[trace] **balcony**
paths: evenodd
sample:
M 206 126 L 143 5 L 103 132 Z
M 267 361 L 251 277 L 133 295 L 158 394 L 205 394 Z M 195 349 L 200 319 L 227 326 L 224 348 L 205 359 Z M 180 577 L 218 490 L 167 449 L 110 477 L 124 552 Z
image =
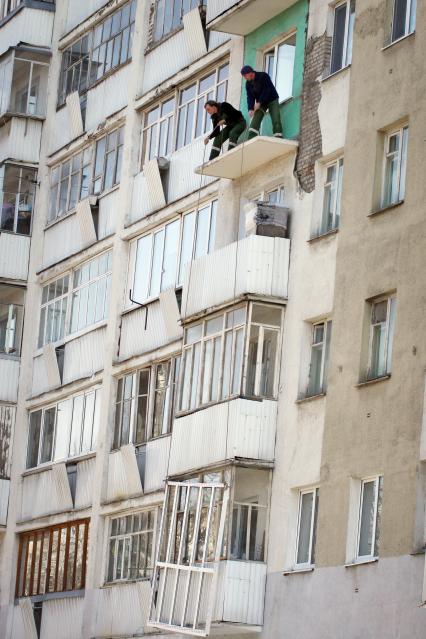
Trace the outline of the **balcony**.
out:
M 290 155 L 294 156 L 298 147 L 298 142 L 294 140 L 282 139 L 260 135 L 240 144 L 233 149 L 222 154 L 216 158 L 196 168 L 195 172 L 200 175 L 219 178 L 238 179 L 253 171 L 260 169 L 262 166 L 278 158 L 283 158 Z
M 296 0 L 209 0 L 207 7 L 207 28 L 214 30 L 237 35 L 245 36 L 294 4 Z
M 290 240 L 283 238 L 264 237 L 252 235 L 194 261 L 185 278 L 182 301 L 182 317 L 185 319 L 248 296 L 266 297 L 280 301 L 286 300 L 288 295 L 288 287 Z M 215 286 L 210 285 L 215 281 Z
M 51 45 L 55 5 L 54 0 L 0 0 L 0 24 L 1 32 L 0 55 L 21 43 L 27 43 L 35 47 L 50 47 Z
M 13 115 L 17 115 L 38 118 L 44 118 L 46 114 L 47 86 L 49 67 L 49 53 L 29 48 L 22 49 L 16 48 L 2 58 L 0 65 L 0 121 L 4 122 Z

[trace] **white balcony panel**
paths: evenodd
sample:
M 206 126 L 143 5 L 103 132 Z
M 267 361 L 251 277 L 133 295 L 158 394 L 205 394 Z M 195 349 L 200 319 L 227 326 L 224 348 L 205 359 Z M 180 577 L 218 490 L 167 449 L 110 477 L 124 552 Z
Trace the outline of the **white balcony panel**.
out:
M 20 43 L 27 43 L 33 46 L 37 46 L 50 48 L 51 46 L 53 23 L 55 14 L 54 11 L 35 9 L 24 7 L 11 19 L 1 27 L 0 56 L 11 47 L 18 45 Z
M 176 334 L 172 337 L 168 332 L 167 327 L 164 321 L 159 301 L 154 301 L 146 307 L 136 309 L 124 315 L 122 319 L 120 346 L 119 358 L 124 360 L 136 355 L 147 353 L 173 342 L 182 337 L 183 331 L 179 325 L 176 325 Z M 146 330 L 145 325 L 146 312 L 148 313 L 146 323 Z
M 171 77 L 195 60 L 187 45 L 187 41 L 183 28 L 176 33 L 157 46 L 145 56 L 145 63 L 142 90 L 142 94 L 147 92 L 167 79 Z
M 6 526 L 7 522 L 7 516 L 9 499 L 10 485 L 10 479 L 0 479 L 0 526 Z
M 99 241 L 115 233 L 116 227 L 116 220 L 118 216 L 118 210 L 120 194 L 120 190 L 117 189 L 100 198 L 99 199 L 99 216 L 97 237 Z
M 277 403 L 272 400 L 256 401 L 237 398 L 228 402 L 223 402 L 175 419 L 173 429 L 170 458 L 169 475 L 173 475 L 233 458 L 244 458 L 274 462 L 277 409 Z
M 39 163 L 40 142 L 42 127 L 42 122 L 28 118 L 13 117 L 0 129 L 0 163 L 8 159 L 14 160 L 25 163 Z
M 12 55 L 7 55 L 0 63 L 0 114 L 3 114 L 9 111 L 10 99 L 12 85 L 13 73 L 13 59 Z
M 94 617 L 95 621 L 90 636 L 101 638 L 143 636 L 148 614 L 151 592 L 150 580 L 146 580 L 133 583 L 125 583 L 99 589 L 95 591 L 95 601 L 96 611 Z
M 62 260 L 82 250 L 83 244 L 80 227 L 76 214 L 72 214 L 57 222 L 53 225 L 47 228 L 44 233 L 43 256 L 43 269 Z
M 182 315 L 186 318 L 203 311 L 237 299 L 249 294 L 286 299 L 288 294 L 288 282 L 290 241 L 284 238 L 273 238 L 253 235 L 238 242 L 233 243 L 219 250 L 195 260 L 187 272 L 184 284 L 182 306 Z M 215 286 L 210 285 L 215 281 Z
M 21 280 L 26 280 L 28 275 L 28 271 L 30 244 L 30 237 L 21 235 L 15 235 L 11 233 L 2 232 L 0 235 L 0 278 L 5 278 Z
M 54 153 L 71 142 L 73 138 L 67 109 L 65 105 L 59 109 L 56 110 L 52 117 L 51 138 L 49 145 L 49 152 Z
M 85 2 L 79 2 L 73 1 L 68 3 L 67 15 L 66 18 L 63 35 L 64 35 L 73 29 L 88 18 L 99 9 L 108 3 L 108 0 L 85 0 Z
M 259 562 L 229 561 L 222 561 L 219 566 L 219 571 L 214 621 L 219 621 L 239 623 L 247 625 L 263 625 L 264 602 L 266 579 L 266 564 Z
M 144 493 L 152 492 L 164 489 L 164 481 L 168 474 L 168 466 L 170 450 L 171 437 L 168 436 L 149 441 L 146 445 L 145 474 L 144 479 Z
M 296 0 L 210 0 L 207 4 L 207 27 L 213 29 L 237 35 L 246 35 L 265 23 L 294 4 Z
M 179 199 L 214 181 L 214 178 L 203 175 L 202 177 L 194 172 L 197 166 L 202 162 L 206 147 L 203 142 L 203 138 L 198 138 L 197 140 L 173 153 L 170 158 L 168 199 L 169 203 Z
M 87 98 L 86 123 L 86 131 L 90 132 L 106 120 L 107 117 L 119 111 L 129 103 L 129 93 L 131 65 L 127 65 L 122 68 L 88 91 Z
M 41 626 L 41 635 L 42 639 L 74 639 L 82 636 L 82 628 L 84 605 L 84 597 L 63 597 L 65 598 L 47 600 L 43 602 L 43 610 Z
M 146 178 L 143 172 L 139 172 L 134 178 L 133 181 L 132 200 L 131 209 L 128 215 L 128 222 L 131 223 L 135 222 L 143 218 L 147 215 L 153 212 L 148 193 L 148 190 Z
M 55 388 L 59 385 L 53 384 L 49 381 L 48 368 L 48 360 L 47 362 L 44 352 L 33 359 L 32 393 L 31 391 L 32 396 L 37 396 Z
M 113 501 L 125 499 L 129 497 L 142 494 L 142 485 L 137 464 L 134 446 L 130 444 L 119 449 L 109 454 L 108 467 L 107 501 Z
M 65 512 L 71 510 L 73 506 L 65 468 L 65 464 L 57 464 L 58 468 L 53 468 L 40 472 L 25 476 L 22 482 L 22 505 L 21 518 L 25 520 L 59 512 Z
M 208 50 L 211 51 L 223 44 L 230 39 L 230 35 L 226 33 L 222 33 L 218 31 L 209 31 L 209 39 Z
M 96 458 L 94 457 L 89 459 L 78 462 L 77 467 L 77 475 L 75 501 L 75 508 L 83 508 L 91 506 L 93 498 L 94 477 Z
M 101 329 L 94 330 L 66 343 L 65 347 L 63 377 L 63 384 L 67 384 L 78 379 L 91 377 L 104 368 L 104 345 L 106 333 L 106 327 L 99 328 Z
M 259 135 L 218 156 L 218 157 L 196 168 L 195 173 L 202 175 L 223 178 L 234 179 L 238 179 L 251 172 L 259 169 L 273 160 L 290 156 L 294 158 L 298 145 L 297 141 L 285 139 L 280 139 L 272 137 Z
M 9 402 L 16 402 L 17 400 L 20 365 L 20 360 L 9 358 L 6 356 L 0 356 L 0 401 Z

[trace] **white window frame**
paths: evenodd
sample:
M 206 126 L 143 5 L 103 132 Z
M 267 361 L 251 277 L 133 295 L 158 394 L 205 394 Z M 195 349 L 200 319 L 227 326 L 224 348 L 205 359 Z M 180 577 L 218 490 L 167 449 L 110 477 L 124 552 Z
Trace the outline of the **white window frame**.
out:
M 386 134 L 384 140 L 383 163 L 382 178 L 381 201 L 381 207 L 384 208 L 403 202 L 405 197 L 408 153 L 409 135 L 409 126 L 406 124 L 390 131 Z M 398 157 L 397 168 L 397 188 L 398 196 L 396 200 L 392 201 L 389 194 L 385 191 L 388 179 L 388 161 L 393 157 Z M 391 138 L 396 135 L 399 135 L 399 148 L 397 152 L 393 152 L 389 151 L 389 145 Z M 401 178 L 403 178 L 404 192 L 401 194 Z
M 328 318 L 312 324 L 312 333 L 310 357 L 310 364 L 308 384 L 306 396 L 313 396 L 325 393 L 327 385 L 327 380 L 328 350 L 330 345 L 332 326 L 332 320 Z M 313 349 L 318 346 L 322 344 L 320 379 L 319 388 L 314 392 L 311 391 L 311 373 L 313 354 Z M 316 328 L 323 325 L 323 341 L 314 341 Z
M 231 529 L 229 555 L 230 560 L 237 561 L 265 563 L 266 559 L 266 538 L 262 559 L 250 559 L 250 546 L 252 523 L 252 511 L 255 510 L 268 512 L 268 506 L 254 501 L 239 501 L 237 500 L 232 502 L 232 509 L 230 513 L 231 521 Z M 241 527 L 242 508 L 248 507 L 247 520 L 247 526 L 245 544 L 245 558 L 234 558 L 232 551 L 232 542 L 238 534 Z M 233 524 L 233 515 L 235 508 L 238 511 L 236 527 L 236 532 L 234 529 Z M 265 533 L 267 528 L 265 524 Z
M 405 21 L 404 34 L 395 38 L 394 37 L 395 17 L 396 5 L 399 0 L 393 0 L 392 16 L 391 31 L 391 43 L 394 43 L 415 32 L 416 26 L 416 22 L 417 0 L 407 0 Z
M 277 193 L 277 201 L 271 204 L 279 206 L 285 206 L 285 200 L 286 190 L 284 185 L 281 184 L 272 189 L 264 190 L 254 196 L 251 200 L 256 201 L 270 203 L 270 199 L 269 199 L 272 194 Z
M 109 250 L 75 268 L 73 271 L 71 279 L 69 313 L 68 334 L 75 334 L 106 320 L 108 316 L 108 310 L 112 272 L 112 250 Z M 96 313 L 98 300 L 98 296 L 103 280 L 105 280 L 105 289 L 103 292 L 103 313 L 101 318 L 88 323 L 87 318 L 89 310 L 89 297 L 87 297 L 85 314 L 86 320 L 83 326 L 73 327 L 74 310 L 76 301 L 76 295 L 78 295 L 87 288 L 89 292 L 96 283 L 96 303 L 94 306 L 94 313 Z M 104 257 L 107 261 L 105 272 L 79 284 L 75 284 L 76 273 L 96 261 L 100 262 Z M 80 307 L 83 296 L 79 300 L 79 307 L 77 320 L 79 323 L 80 311 Z
M 13 225 L 13 229 L 11 230 L 0 228 L 0 232 L 7 232 L 19 235 L 31 236 L 32 224 L 34 212 L 35 192 L 35 186 L 37 178 L 37 168 L 29 166 L 25 166 L 10 164 L 5 164 L 0 170 L 2 172 L 0 175 L 2 186 L 0 194 L 0 207 L 2 207 L 8 194 L 16 195 Z M 18 231 L 19 212 L 22 205 L 30 206 L 31 214 L 29 233 L 27 234 Z M 18 177 L 18 192 L 11 192 L 5 189 L 4 185 L 9 171 L 13 171 L 17 173 Z M 29 188 L 25 191 L 22 183 L 26 183 L 30 184 L 32 181 L 34 185 L 33 191 Z M 24 173 L 33 173 L 32 180 L 27 179 Z M 0 213 L 0 222 L 1 220 L 1 211 Z
M 355 13 L 356 8 L 354 5 L 353 18 L 351 21 L 352 14 L 351 9 L 352 2 L 355 6 L 355 0 L 343 0 L 342 2 L 338 2 L 333 8 L 333 32 L 330 57 L 330 74 L 337 73 L 351 65 L 352 59 L 353 33 L 354 29 Z M 341 64 L 338 68 L 332 69 L 333 54 L 335 41 L 336 10 L 346 5 L 345 26 L 343 43 Z
M 7 318 L 4 339 L 0 344 L 0 353 L 9 356 L 19 357 L 21 352 L 21 346 L 23 329 L 24 303 L 20 304 L 12 303 L 4 303 L 0 302 L 0 307 L 5 307 L 7 310 Z M 21 294 L 24 294 L 23 289 Z
M 389 375 L 391 371 L 393 343 L 395 324 L 391 327 L 391 321 L 392 313 L 394 313 L 393 320 L 396 321 L 396 293 L 389 296 L 379 297 L 371 302 L 371 307 L 369 325 L 369 343 L 368 356 L 367 381 Z M 375 305 L 387 301 L 387 306 L 385 327 L 384 350 L 384 366 L 385 372 L 380 375 L 375 374 L 372 369 L 373 363 L 372 359 L 373 355 L 374 328 L 384 322 L 377 322 L 373 323 L 374 309 Z
M 376 547 L 375 541 L 378 519 L 378 513 L 380 489 L 382 488 L 383 480 L 383 476 L 379 475 L 362 479 L 360 483 L 360 494 L 358 510 L 357 538 L 356 543 L 356 561 L 361 562 L 370 559 L 374 559 L 378 557 L 378 553 L 375 553 Z M 359 549 L 361 537 L 362 517 L 362 512 L 364 489 L 365 484 L 375 482 L 373 528 L 371 537 L 372 543 L 372 552 L 368 555 L 359 555 Z
M 277 86 L 277 75 L 278 55 L 278 51 L 281 46 L 286 44 L 288 40 L 293 39 L 295 40 L 294 47 L 294 52 L 293 67 L 291 91 L 290 95 L 283 97 L 279 96 L 279 103 L 280 105 L 294 98 L 294 71 L 296 59 L 297 35 L 297 30 L 294 30 L 289 33 L 282 39 L 278 41 L 272 46 L 267 48 L 263 55 L 263 65 L 264 71 L 268 73 L 269 66 L 268 61 L 271 57 L 273 60 L 273 70 L 270 76 L 274 86 Z
M 343 178 L 344 166 L 344 160 L 342 156 L 337 159 L 324 165 L 324 171 L 325 179 L 323 189 L 323 197 L 320 228 L 319 233 L 321 236 L 339 228 L 341 213 L 341 205 Z M 332 220 L 331 225 L 328 224 L 327 213 L 326 209 L 327 193 L 333 189 L 333 184 L 335 189 L 334 202 L 332 209 Z M 334 166 L 335 174 L 335 180 L 328 180 L 328 170 Z
M 174 145 L 176 107 L 176 94 L 173 94 L 142 113 L 142 131 L 140 143 L 141 144 L 140 157 L 140 169 L 142 170 L 145 163 L 156 157 L 169 157 L 173 150 Z M 160 147 L 161 129 L 165 122 L 167 128 L 166 143 L 165 154 Z M 155 153 L 151 155 L 151 144 L 152 132 L 154 127 L 156 127 L 156 136 Z M 166 114 L 162 115 L 163 106 L 173 100 L 173 109 Z M 149 125 L 149 115 L 158 108 L 159 111 L 158 117 Z
M 314 547 L 314 539 L 315 527 L 317 520 L 317 502 L 319 495 L 319 486 L 315 486 L 308 489 L 300 490 L 299 492 L 298 511 L 297 528 L 295 549 L 294 562 L 295 569 L 302 570 L 306 568 L 314 567 L 315 563 L 312 563 L 312 558 Z M 307 494 L 313 494 L 311 520 L 310 525 L 309 548 L 309 558 L 308 562 L 304 562 L 298 563 L 298 555 L 300 542 L 301 522 L 302 516 L 303 496 Z

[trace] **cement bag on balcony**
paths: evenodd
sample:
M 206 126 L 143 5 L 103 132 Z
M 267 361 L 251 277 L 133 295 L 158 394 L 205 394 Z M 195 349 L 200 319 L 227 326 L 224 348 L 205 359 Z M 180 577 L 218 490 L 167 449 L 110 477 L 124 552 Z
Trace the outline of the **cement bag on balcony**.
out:
M 287 233 L 289 209 L 286 207 L 259 201 L 260 202 L 250 202 L 244 206 L 245 216 L 246 236 L 252 235 L 256 235 L 274 237 L 287 237 Z

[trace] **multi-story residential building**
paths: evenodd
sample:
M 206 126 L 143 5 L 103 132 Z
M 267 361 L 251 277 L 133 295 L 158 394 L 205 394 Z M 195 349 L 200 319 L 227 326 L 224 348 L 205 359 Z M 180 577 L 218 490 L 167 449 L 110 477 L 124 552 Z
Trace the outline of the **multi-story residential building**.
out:
M 0 170 L 2 179 L 0 241 L 0 634 L 5 639 L 109 639 L 161 635 L 299 637 L 421 639 L 425 638 L 426 450 L 424 299 L 426 226 L 422 209 L 424 120 L 423 76 L 425 8 L 413 0 L 346 0 L 335 3 L 301 0 L 0 0 Z M 240 70 L 244 63 L 269 73 L 279 92 L 284 139 L 274 138 L 268 116 L 259 135 L 209 161 L 204 139 L 211 126 L 204 108 L 206 100 L 230 101 L 249 119 Z

